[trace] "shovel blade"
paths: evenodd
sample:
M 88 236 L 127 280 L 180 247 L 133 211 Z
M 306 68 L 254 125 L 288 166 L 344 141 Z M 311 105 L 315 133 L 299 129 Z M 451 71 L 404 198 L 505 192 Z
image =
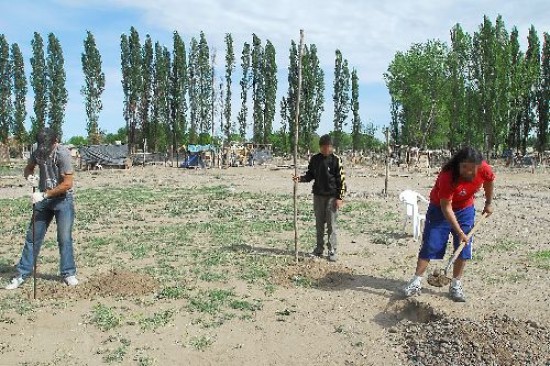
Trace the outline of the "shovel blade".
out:
M 443 287 L 447 285 L 451 282 L 451 279 L 447 277 L 444 270 L 440 269 L 436 269 L 432 274 L 428 275 L 427 281 L 431 286 L 438 287 Z

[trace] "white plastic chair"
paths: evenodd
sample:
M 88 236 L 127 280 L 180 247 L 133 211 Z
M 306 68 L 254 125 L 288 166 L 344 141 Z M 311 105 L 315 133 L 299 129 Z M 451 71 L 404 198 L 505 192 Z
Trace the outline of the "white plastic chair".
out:
M 415 241 L 420 237 L 421 233 L 421 226 L 423 221 L 425 224 L 426 216 L 427 215 L 419 213 L 418 204 L 419 200 L 424 202 L 429 204 L 429 202 L 425 197 L 418 193 L 414 191 L 410 190 L 404 190 L 399 196 L 400 201 L 405 204 L 405 213 L 403 230 L 407 229 L 406 228 L 407 222 L 409 218 L 411 218 L 413 229 L 413 237 Z

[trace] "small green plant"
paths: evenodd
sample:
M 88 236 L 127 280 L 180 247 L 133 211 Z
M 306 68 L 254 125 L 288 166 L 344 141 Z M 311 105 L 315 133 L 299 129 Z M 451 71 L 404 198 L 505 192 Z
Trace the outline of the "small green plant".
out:
M 213 344 L 213 339 L 207 336 L 202 336 L 198 337 L 194 337 L 190 340 L 189 345 L 193 346 L 196 350 L 200 351 L 204 351 L 205 349 Z
M 161 290 L 159 294 L 158 293 L 158 298 L 163 299 L 178 299 L 183 298 L 186 292 L 186 289 L 182 287 L 178 286 L 174 286 L 172 287 L 167 287 Z
M 97 304 L 92 311 L 91 322 L 96 325 L 99 329 L 103 331 L 107 331 L 117 327 L 121 324 L 122 318 L 120 315 L 116 314 L 114 309 L 109 307 L 102 304 Z
M 292 278 L 294 284 L 299 287 L 309 288 L 313 286 L 313 282 L 311 278 L 306 277 L 306 276 L 297 275 Z
M 162 312 L 154 313 L 151 317 L 147 317 L 140 319 L 139 323 L 142 330 L 154 330 L 162 326 L 166 326 L 173 318 L 175 314 L 175 310 L 169 309 Z
M 154 366 L 155 364 L 155 359 L 148 357 L 144 356 L 141 356 L 137 357 L 133 360 L 137 362 L 138 366 Z
M 103 361 L 106 363 L 119 363 L 123 361 L 125 356 L 127 352 L 127 347 L 123 345 L 114 350 L 103 357 Z
M 541 250 L 532 254 L 531 257 L 538 268 L 545 270 L 550 270 L 550 250 Z
M 253 312 L 261 309 L 262 307 L 262 303 L 258 300 L 253 301 L 255 302 L 251 302 L 244 300 L 235 300 L 231 301 L 230 306 L 232 309 L 244 311 L 251 311 Z
M 189 310 L 203 313 L 214 314 L 220 311 L 221 309 L 234 295 L 233 291 L 221 289 L 213 289 L 206 292 L 199 292 L 198 296 L 193 297 L 189 299 L 189 304 L 188 306 Z

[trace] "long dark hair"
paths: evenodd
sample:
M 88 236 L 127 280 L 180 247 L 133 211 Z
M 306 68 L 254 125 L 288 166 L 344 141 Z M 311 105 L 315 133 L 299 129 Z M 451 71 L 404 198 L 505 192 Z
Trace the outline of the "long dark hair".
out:
M 452 171 L 452 176 L 453 184 L 457 183 L 460 177 L 460 164 L 464 162 L 474 163 L 477 165 L 481 164 L 483 160 L 483 156 L 481 152 L 473 148 L 468 146 L 461 149 L 443 166 L 442 171 Z

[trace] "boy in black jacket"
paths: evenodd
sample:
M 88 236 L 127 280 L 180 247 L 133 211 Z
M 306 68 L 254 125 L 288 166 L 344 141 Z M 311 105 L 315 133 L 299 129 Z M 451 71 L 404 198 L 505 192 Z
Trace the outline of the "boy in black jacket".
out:
M 336 222 L 337 216 L 337 212 L 343 205 L 343 199 L 346 189 L 345 176 L 341 159 L 333 153 L 332 138 L 328 135 L 323 135 L 320 139 L 319 143 L 320 147 L 320 153 L 313 156 L 310 160 L 306 174 L 299 177 L 294 175 L 293 179 L 298 182 L 309 182 L 314 180 L 312 191 L 314 195 L 314 209 L 316 220 L 317 244 L 312 254 L 321 258 L 324 252 L 324 229 L 326 223 L 328 234 L 328 256 L 329 260 L 335 262 L 337 259 L 337 227 Z

